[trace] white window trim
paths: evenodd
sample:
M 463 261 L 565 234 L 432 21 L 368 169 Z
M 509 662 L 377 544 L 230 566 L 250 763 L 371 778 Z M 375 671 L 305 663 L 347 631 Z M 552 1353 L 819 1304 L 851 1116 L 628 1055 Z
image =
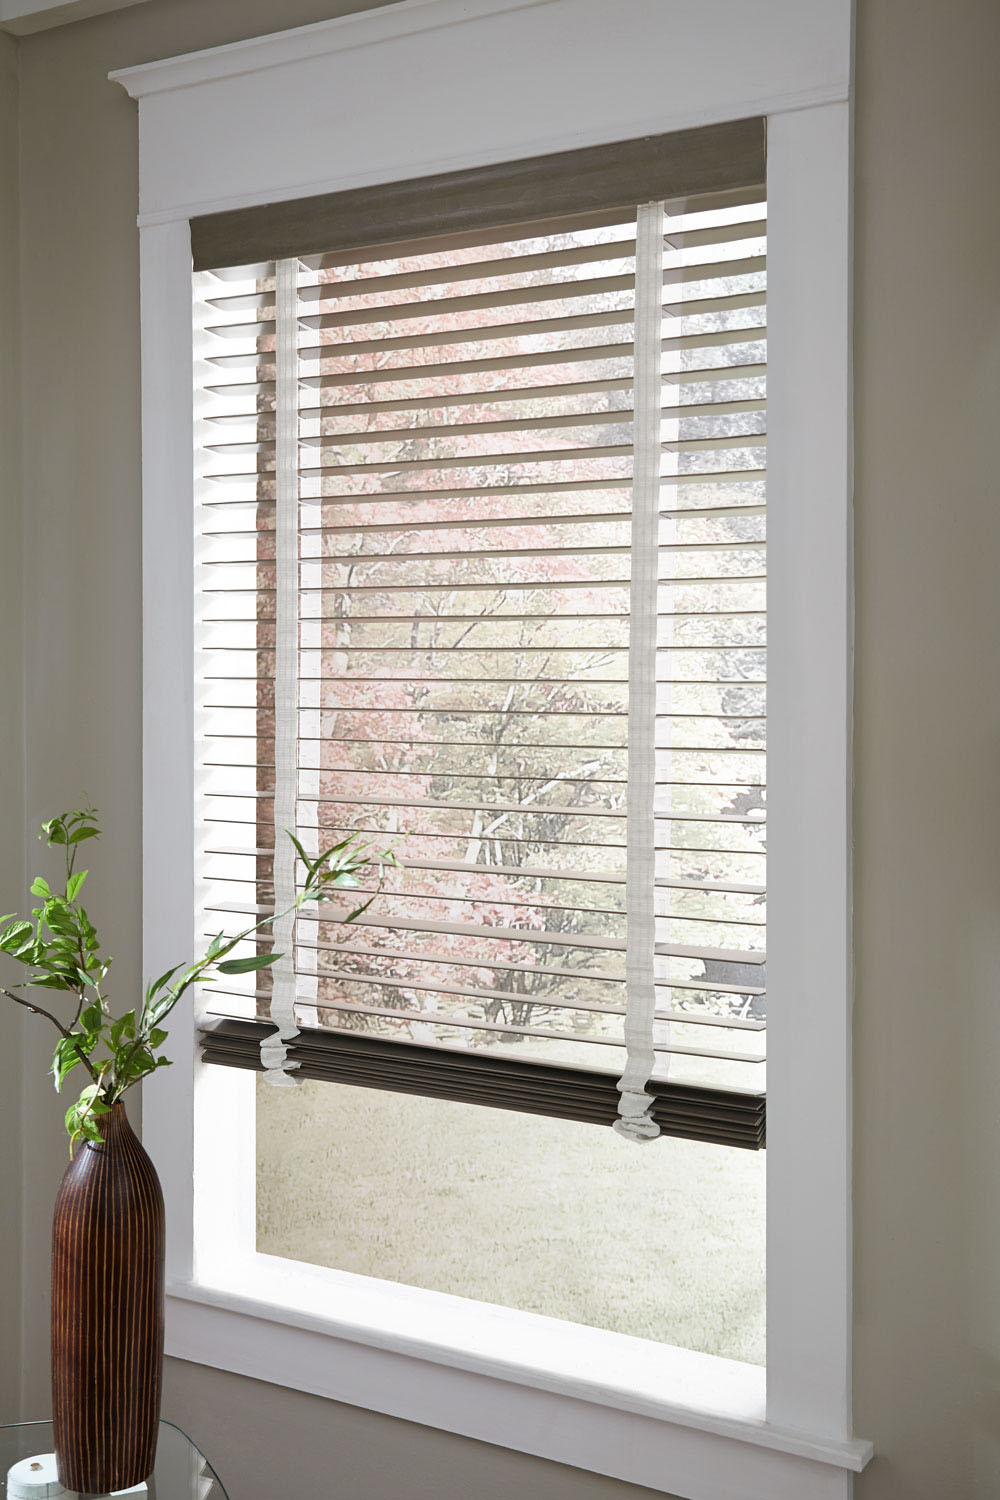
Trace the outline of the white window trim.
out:
M 850 0 L 616 0 L 613 29 L 603 0 L 403 0 L 399 5 L 113 74 L 140 103 L 140 201 L 143 352 L 144 746 L 144 967 L 155 973 L 194 945 L 191 283 L 189 217 L 198 213 L 419 175 L 763 113 L 769 124 L 769 608 L 770 616 L 768 1373 L 748 1365 L 260 1255 L 253 1252 L 253 1080 L 195 1064 L 193 1027 L 174 1023 L 175 1065 L 144 1091 L 144 1137 L 159 1167 L 168 1206 L 168 1353 L 547 1457 L 697 1500 L 846 1500 L 872 1446 L 852 1436 L 850 1390 L 850 708 L 851 701 L 850 362 Z M 360 140 L 350 123 L 378 97 Z

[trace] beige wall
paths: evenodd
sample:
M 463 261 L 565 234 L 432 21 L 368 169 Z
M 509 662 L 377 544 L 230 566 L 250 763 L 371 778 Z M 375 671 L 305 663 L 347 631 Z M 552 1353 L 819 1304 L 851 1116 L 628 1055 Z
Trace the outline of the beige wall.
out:
M 5 289 L 3 322 L 0 334 L 0 911 L 9 912 L 20 898 L 22 836 L 22 721 L 19 452 L 20 434 L 18 372 L 19 357 L 18 242 L 18 99 L 16 46 L 8 36 L 0 34 L 0 285 Z M 0 1412 L 16 1410 L 20 1360 L 20 1312 L 21 1248 L 18 1213 L 10 1211 L 20 1202 L 22 1161 L 16 1129 L 3 1128 L 16 1117 L 20 1099 L 22 1023 L 20 1015 L 5 1019 L 4 1044 L 0 1049 L 0 1138 L 8 1147 L 0 1150 L 0 1211 L 4 1227 L 0 1235 Z
M 998 1189 L 1000 926 L 997 811 L 990 790 L 1000 768 L 1000 718 L 994 662 L 1000 642 L 1000 504 L 998 298 L 1000 227 L 994 165 L 1000 138 L 1000 6 L 993 0 L 859 0 L 857 147 L 857 1041 L 857 1430 L 876 1439 L 881 1455 L 858 1487 L 859 1500 L 989 1500 L 1000 1491 L 1000 1194 Z M 31 821 L 85 790 L 107 814 L 100 904 L 124 988 L 136 981 L 139 854 L 139 497 L 135 107 L 104 79 L 107 69 L 310 21 L 353 8 L 326 0 L 153 0 L 137 9 L 28 38 L 20 44 L 24 434 L 23 548 L 26 612 L 26 810 Z M 296 1452 L 303 1495 L 378 1500 L 386 1494 L 505 1497 L 525 1490 L 542 1500 L 624 1500 L 645 1493 L 482 1445 L 174 1362 L 168 1372 L 167 1411 L 201 1437 L 240 1500 L 284 1495 L 287 1456 Z M 0 1130 L 6 1143 L 23 1138 L 30 1184 L 25 1211 L 26 1409 L 45 1410 L 45 1250 L 52 1193 L 64 1158 L 56 1111 L 41 1079 L 42 1038 L 33 1036 L 24 1112 L 19 1121 L 16 1081 L 0 1074 Z M 17 660 L 0 650 L 0 761 L 12 830 L 0 824 L 0 886 L 19 878 Z M 0 108 L 0 219 L 12 203 L 9 92 Z M 17 587 L 17 563 L 17 513 L 5 517 L 0 584 Z M 0 1318 L 12 1319 L 9 1272 L 17 1247 L 5 1238 L 0 1255 Z M 3 644 L 17 639 L 16 596 L 0 585 Z M 0 273 L 11 263 L 10 231 L 0 228 Z M 12 408 L 1 402 L 0 435 L 7 451 Z
M 858 17 L 856 243 L 856 521 L 857 635 L 856 724 L 856 1404 L 858 1425 L 886 1450 L 859 1491 L 865 1500 L 961 1500 L 1000 1495 L 1000 833 L 996 790 L 1000 769 L 1000 468 L 1000 202 L 995 167 L 1000 138 L 1000 3 L 988 0 L 860 0 Z

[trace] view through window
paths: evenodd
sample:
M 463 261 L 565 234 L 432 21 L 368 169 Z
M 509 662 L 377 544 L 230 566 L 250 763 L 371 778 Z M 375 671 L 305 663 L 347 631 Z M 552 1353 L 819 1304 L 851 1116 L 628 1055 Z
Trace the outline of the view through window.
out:
M 406 868 L 357 924 L 328 909 L 299 921 L 294 950 L 298 1024 L 620 1074 L 624 1050 L 630 611 L 636 219 L 620 213 L 372 255 L 312 257 L 295 263 L 298 649 L 295 825 L 314 848 L 358 830 L 393 839 Z M 258 1249 L 757 1362 L 763 1362 L 763 1154 L 695 1138 L 636 1145 L 593 1125 L 439 1099 L 314 1082 L 281 1089 L 258 1085 Z M 656 658 L 656 1077 L 738 1090 L 762 1088 L 764 1019 L 765 435 L 764 206 L 744 200 L 663 213 L 660 501 Z M 278 266 L 198 273 L 208 370 L 198 414 L 206 419 L 203 642 L 209 655 L 202 704 L 205 914 L 268 910 L 275 897 L 275 498 L 282 478 L 274 377 Z M 270 983 L 266 973 L 211 1000 L 220 1015 L 266 1016 Z

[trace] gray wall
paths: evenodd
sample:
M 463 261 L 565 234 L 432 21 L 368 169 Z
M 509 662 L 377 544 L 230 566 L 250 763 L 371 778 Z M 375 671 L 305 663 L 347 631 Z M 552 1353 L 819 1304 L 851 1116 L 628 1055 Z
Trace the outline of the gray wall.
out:
M 1000 1492 L 1000 1194 L 997 1181 L 1000 949 L 997 810 L 990 794 L 1000 763 L 1000 719 L 994 662 L 1000 642 L 998 432 L 998 205 L 993 165 L 1000 140 L 1000 6 L 990 0 L 859 0 L 857 144 L 857 1084 L 857 1430 L 876 1439 L 881 1455 L 858 1486 L 859 1500 L 986 1500 Z M 85 790 L 106 812 L 100 915 L 118 955 L 120 986 L 136 982 L 139 855 L 138 341 L 135 227 L 136 141 L 134 106 L 104 79 L 107 69 L 327 17 L 353 7 L 326 0 L 152 0 L 132 10 L 28 38 L 20 44 L 23 373 L 23 552 L 8 487 L 0 561 L 0 767 L 4 777 L 0 832 L 0 889 L 20 879 L 17 581 L 23 575 L 26 609 L 26 808 L 29 822 Z M 240 1500 L 286 1495 L 289 1453 L 308 1499 L 379 1500 L 388 1494 L 600 1500 L 643 1494 L 576 1471 L 176 1362 L 168 1370 L 167 1411 L 202 1439 Z M 31 1036 L 23 1111 L 10 1054 L 0 1061 L 0 1122 L 3 1141 L 25 1144 L 25 1411 L 45 1411 L 45 1257 L 51 1199 L 64 1157 L 57 1112 L 41 1078 L 48 1037 Z M 17 1322 L 16 1245 L 5 1242 L 0 1257 L 0 1317 Z M 0 219 L 12 204 L 9 90 L 0 106 Z M 0 285 L 11 288 L 9 225 L 0 229 Z M 0 437 L 8 454 L 14 408 L 0 401 Z M 0 363 L 0 397 L 9 381 L 9 354 Z
M 863 1497 L 958 1500 L 1000 1495 L 1000 1089 L 1000 880 L 997 784 L 1000 776 L 1000 504 L 998 498 L 1000 404 L 1000 199 L 994 167 L 1000 136 L 1000 6 L 993 0 L 860 0 L 858 8 L 856 182 L 856 1080 L 856 1409 L 859 1428 L 886 1450 L 858 1491 Z
M 0 334 L 0 912 L 12 911 L 20 899 L 22 863 L 22 720 L 19 461 L 20 457 L 19 359 L 18 126 L 17 51 L 11 38 L 0 34 L 0 285 L 5 289 L 3 322 Z M 0 1379 L 0 1413 L 17 1409 L 20 1357 L 20 1300 L 16 1291 L 21 1281 L 21 1242 L 17 1215 L 8 1210 L 21 1199 L 21 1156 L 17 1126 L 22 1070 L 23 1021 L 19 1013 L 5 1019 L 4 1044 L 0 1049 L 0 1136 L 8 1148 L 0 1151 L 0 1194 L 5 1230 L 0 1236 Z

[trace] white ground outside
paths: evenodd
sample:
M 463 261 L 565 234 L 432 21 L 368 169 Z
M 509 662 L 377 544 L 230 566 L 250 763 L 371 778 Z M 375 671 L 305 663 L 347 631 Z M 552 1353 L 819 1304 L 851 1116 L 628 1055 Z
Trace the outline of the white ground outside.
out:
M 673 1139 L 634 1145 L 604 1128 L 376 1091 L 312 1083 L 290 1090 L 258 1084 L 258 1248 L 264 1252 L 531 1311 L 751 1362 L 764 1361 L 764 1154 Z

